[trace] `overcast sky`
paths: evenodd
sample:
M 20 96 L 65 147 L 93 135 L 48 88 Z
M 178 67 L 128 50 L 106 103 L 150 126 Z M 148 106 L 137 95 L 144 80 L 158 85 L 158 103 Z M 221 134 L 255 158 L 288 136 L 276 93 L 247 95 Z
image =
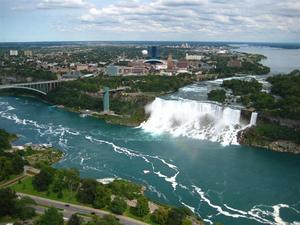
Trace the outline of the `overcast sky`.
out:
M 0 0 L 0 42 L 6 41 L 65 41 L 88 40 L 114 40 L 187 41 L 256 41 L 279 42 L 300 42 L 300 0 L 196 0 L 134 0 L 130 1 L 116 0 Z

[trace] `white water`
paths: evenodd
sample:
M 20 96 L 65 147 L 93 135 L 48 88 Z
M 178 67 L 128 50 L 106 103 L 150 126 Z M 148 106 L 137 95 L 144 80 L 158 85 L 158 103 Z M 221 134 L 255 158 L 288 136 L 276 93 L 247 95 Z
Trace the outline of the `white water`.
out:
M 251 116 L 250 123 L 251 126 L 255 126 L 257 121 L 258 113 L 256 112 L 252 112 Z
M 151 115 L 146 122 L 142 123 L 140 127 L 149 132 L 156 134 L 168 133 L 176 137 L 181 136 L 204 140 L 204 139 L 216 142 L 220 142 L 224 145 L 234 144 L 238 144 L 237 139 L 237 132 L 244 128 L 249 124 L 244 124 L 240 122 L 241 110 L 223 106 L 208 102 L 202 102 L 190 100 L 165 100 L 157 97 L 151 104 L 146 107 L 146 111 Z M 253 114 L 253 124 L 255 117 Z

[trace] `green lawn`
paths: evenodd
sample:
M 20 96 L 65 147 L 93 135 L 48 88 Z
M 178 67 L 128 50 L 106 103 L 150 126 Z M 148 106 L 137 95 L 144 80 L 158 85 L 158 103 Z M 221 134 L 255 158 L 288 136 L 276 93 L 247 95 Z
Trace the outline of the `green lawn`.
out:
M 90 207 L 93 207 L 90 205 L 82 204 L 77 201 L 75 192 L 72 193 L 67 190 L 63 190 L 63 196 L 64 197 L 60 198 L 57 197 L 57 193 L 49 192 L 50 193 L 44 192 L 39 192 L 33 189 L 32 182 L 33 177 L 26 176 L 20 183 L 18 182 L 10 186 L 10 188 L 11 188 L 17 192 L 33 195 L 45 198 L 59 201 L 73 204 L 82 205 Z M 128 208 L 124 215 L 125 216 L 133 218 L 137 220 L 145 222 L 150 224 L 154 224 L 150 219 L 150 214 L 143 218 L 138 217 L 132 214 Z M 108 209 L 104 209 L 104 210 L 109 212 L 109 210 Z
M 57 195 L 57 193 L 53 193 L 52 191 L 48 193 L 46 192 L 39 192 L 33 189 L 32 182 L 33 177 L 27 177 L 23 179 L 22 179 L 21 183 L 16 183 L 10 187 L 17 192 L 19 192 L 33 195 L 50 199 L 64 202 L 69 203 L 76 204 L 80 205 L 80 204 L 76 199 L 76 193 L 74 192 L 70 192 L 66 190 L 63 190 L 63 196 L 62 198 L 58 198 Z

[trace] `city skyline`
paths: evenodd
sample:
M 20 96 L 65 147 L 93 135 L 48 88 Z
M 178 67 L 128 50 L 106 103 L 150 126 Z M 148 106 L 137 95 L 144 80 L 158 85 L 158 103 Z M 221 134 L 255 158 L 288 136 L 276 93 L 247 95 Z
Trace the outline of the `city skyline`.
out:
M 193 41 L 258 42 L 298 42 L 300 38 L 300 2 L 296 0 L 281 1 L 269 0 L 263 2 L 246 0 L 239 1 L 235 0 L 229 2 L 224 0 L 160 0 L 150 1 L 146 0 L 120 1 L 72 0 L 16 0 L 12 1 L 1 0 L 0 19 L 1 33 L 0 42 L 53 41 Z

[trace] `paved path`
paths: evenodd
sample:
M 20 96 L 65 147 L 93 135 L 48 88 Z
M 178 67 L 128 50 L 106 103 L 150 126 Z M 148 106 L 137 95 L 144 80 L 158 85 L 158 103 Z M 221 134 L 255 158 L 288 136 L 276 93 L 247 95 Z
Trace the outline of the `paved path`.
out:
M 93 212 L 95 215 L 102 216 L 110 214 L 109 212 L 102 210 L 92 208 L 84 206 L 66 203 L 54 200 L 52 200 L 40 197 L 22 193 L 16 193 L 20 196 L 27 196 L 33 199 L 38 205 L 47 206 L 52 206 L 58 209 L 64 209 L 63 213 L 65 218 L 70 218 L 71 215 L 75 213 L 85 214 L 88 215 L 92 215 Z M 122 224 L 127 225 L 146 225 L 146 223 L 127 217 L 123 216 L 115 215 L 120 221 Z M 40 207 L 39 210 L 43 210 Z

